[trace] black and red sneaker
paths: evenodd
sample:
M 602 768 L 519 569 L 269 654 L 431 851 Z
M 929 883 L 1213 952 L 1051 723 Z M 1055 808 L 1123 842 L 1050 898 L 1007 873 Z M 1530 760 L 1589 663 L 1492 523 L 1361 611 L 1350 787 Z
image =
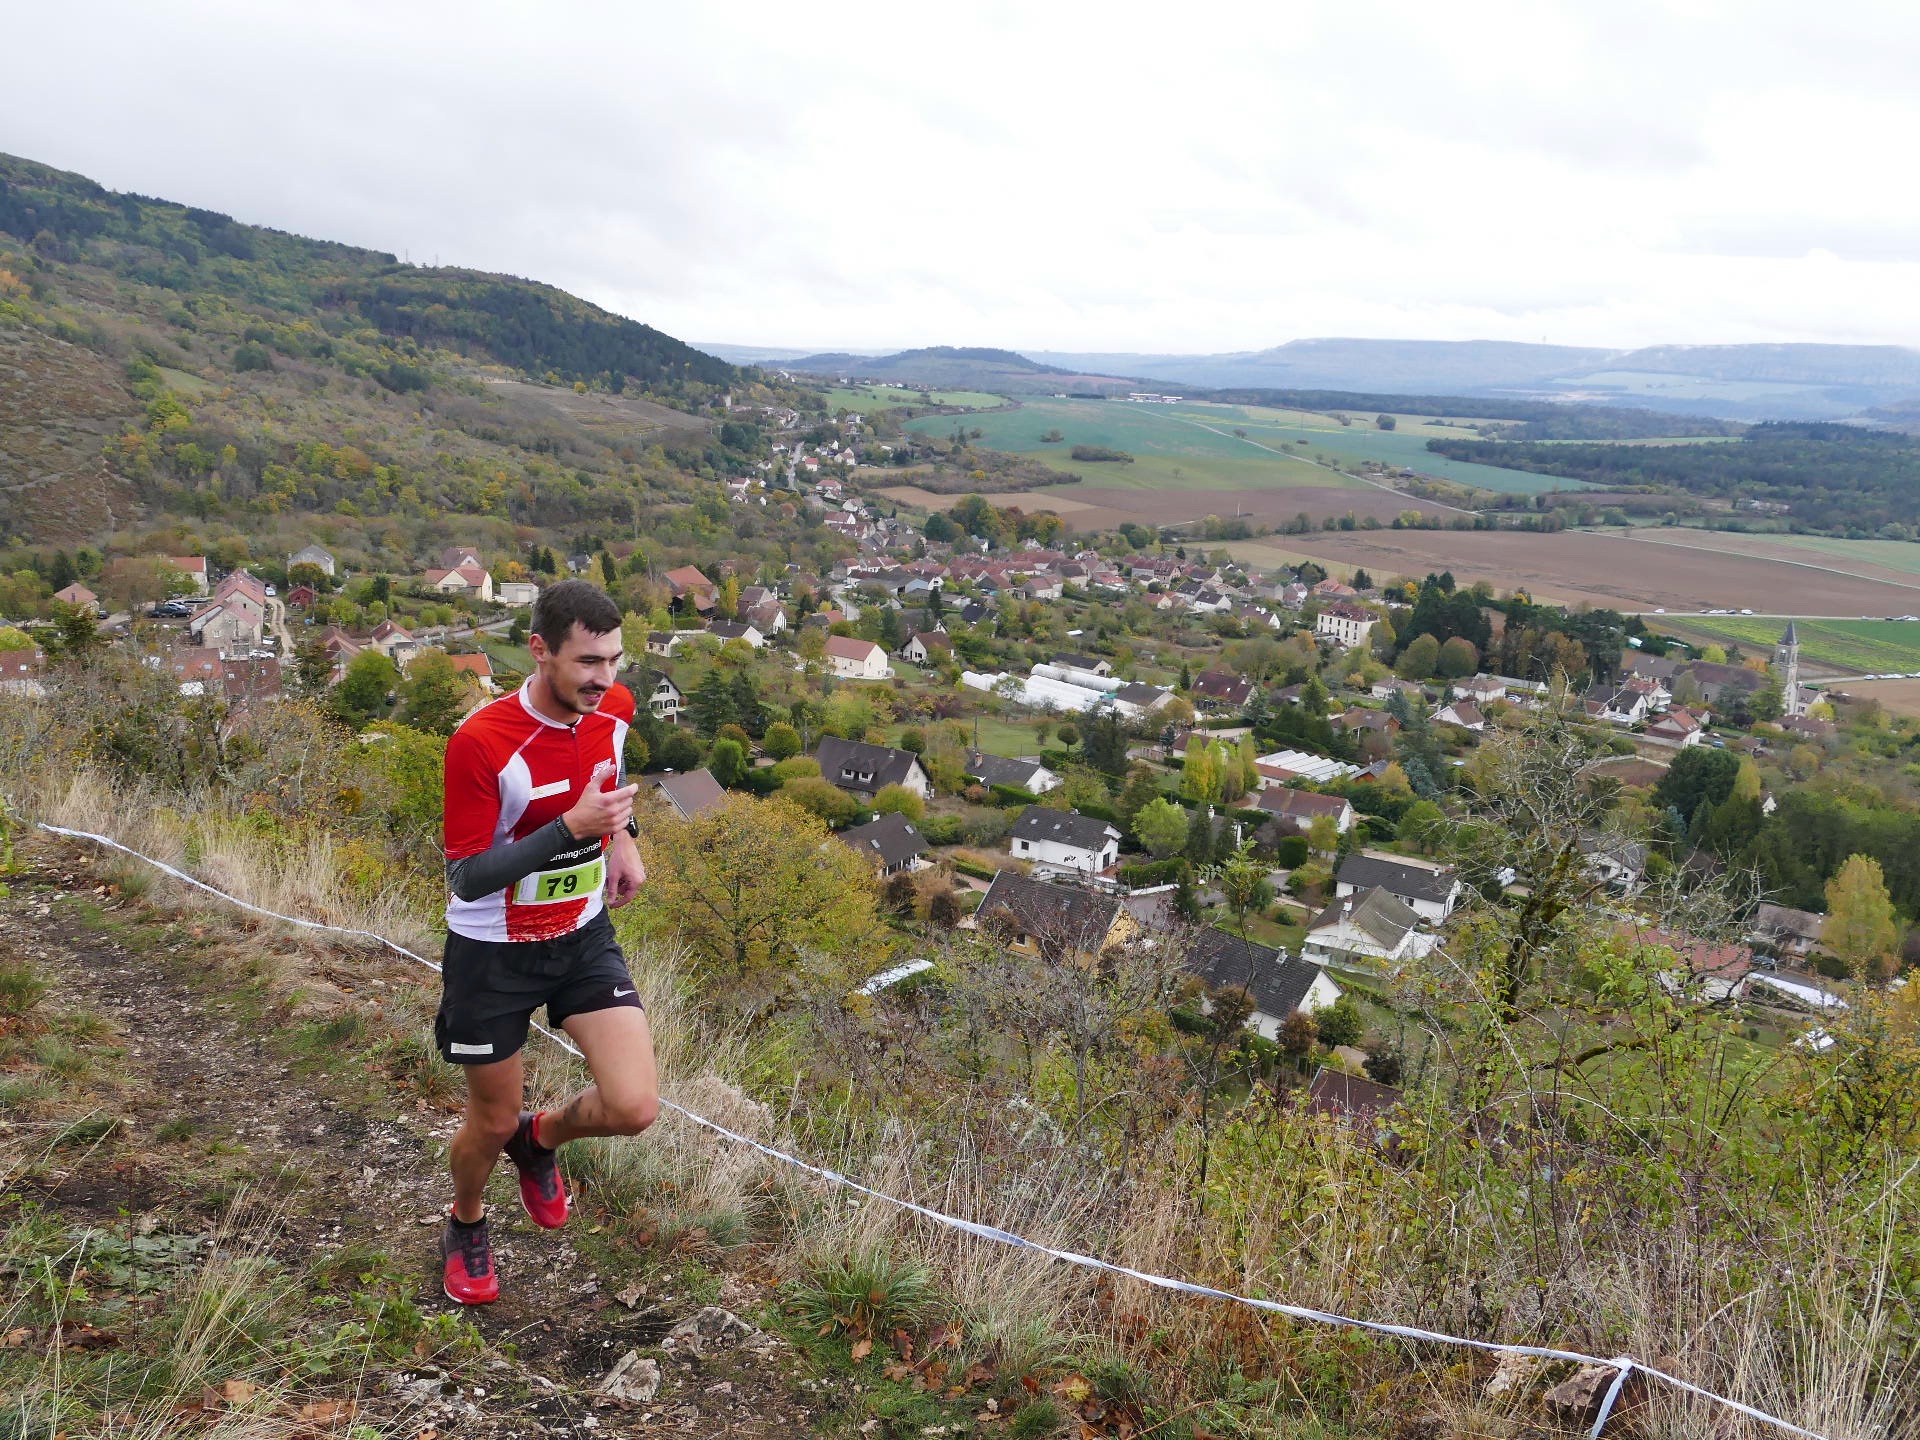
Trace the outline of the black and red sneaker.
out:
M 472 1225 L 461 1224 L 450 1215 L 443 1232 L 442 1245 L 444 1263 L 443 1286 L 448 1298 L 465 1305 L 487 1304 L 497 1300 L 499 1292 L 498 1278 L 493 1263 L 487 1223 L 485 1218 Z
M 518 1170 L 520 1194 L 524 1208 L 536 1224 L 545 1229 L 558 1229 L 565 1225 L 568 1217 L 568 1202 L 554 1149 L 539 1145 L 534 1137 L 537 1112 L 522 1112 L 514 1137 L 505 1145 L 505 1152 Z

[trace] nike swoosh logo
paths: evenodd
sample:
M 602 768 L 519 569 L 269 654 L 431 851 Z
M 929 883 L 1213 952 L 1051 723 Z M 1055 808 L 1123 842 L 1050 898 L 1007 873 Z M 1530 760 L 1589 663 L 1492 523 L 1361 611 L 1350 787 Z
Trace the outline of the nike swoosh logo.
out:
M 633 995 L 635 991 L 631 989 L 625 990 L 616 989 L 612 992 L 615 998 L 622 998 Z

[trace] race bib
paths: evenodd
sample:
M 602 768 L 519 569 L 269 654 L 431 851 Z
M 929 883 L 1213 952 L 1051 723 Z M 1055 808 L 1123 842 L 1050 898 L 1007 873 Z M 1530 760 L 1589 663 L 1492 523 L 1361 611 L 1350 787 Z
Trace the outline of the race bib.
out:
M 534 872 L 523 878 L 515 888 L 514 899 L 517 904 L 526 905 L 548 904 L 583 899 L 600 889 L 604 872 L 604 857 L 597 857 L 584 863 L 564 868 Z

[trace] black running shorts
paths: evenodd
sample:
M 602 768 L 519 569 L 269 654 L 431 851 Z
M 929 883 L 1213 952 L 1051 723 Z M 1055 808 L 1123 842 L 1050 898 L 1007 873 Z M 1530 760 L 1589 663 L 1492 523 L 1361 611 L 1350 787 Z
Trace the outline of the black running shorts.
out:
M 609 918 L 604 911 L 579 929 L 556 939 L 537 941 L 482 941 L 449 932 L 443 954 L 443 993 L 434 1028 L 441 1057 L 453 1064 L 486 1064 L 512 1057 L 524 1045 L 533 1011 L 545 1004 L 551 1026 L 558 1029 L 569 1016 L 623 1006 L 642 1007 Z

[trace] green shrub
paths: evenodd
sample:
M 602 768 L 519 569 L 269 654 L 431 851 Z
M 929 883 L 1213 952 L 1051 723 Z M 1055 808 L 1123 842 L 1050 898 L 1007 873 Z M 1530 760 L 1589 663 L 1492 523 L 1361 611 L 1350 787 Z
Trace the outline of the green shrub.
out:
M 0 961 L 0 1015 L 12 1019 L 24 1017 L 43 1000 L 49 989 L 48 984 L 40 978 L 31 965 L 24 961 Z
M 931 1275 L 919 1262 L 897 1259 L 886 1249 L 874 1248 L 817 1265 L 792 1286 L 793 1303 L 803 1321 L 824 1332 L 837 1331 L 867 1340 L 916 1325 L 931 1298 Z
M 975 878 L 990 880 L 997 874 L 995 868 L 978 862 L 964 856 L 954 856 L 952 862 L 954 870 Z
M 920 823 L 921 832 L 931 846 L 958 844 L 962 831 L 962 817 L 952 814 L 936 814 L 924 818 Z

